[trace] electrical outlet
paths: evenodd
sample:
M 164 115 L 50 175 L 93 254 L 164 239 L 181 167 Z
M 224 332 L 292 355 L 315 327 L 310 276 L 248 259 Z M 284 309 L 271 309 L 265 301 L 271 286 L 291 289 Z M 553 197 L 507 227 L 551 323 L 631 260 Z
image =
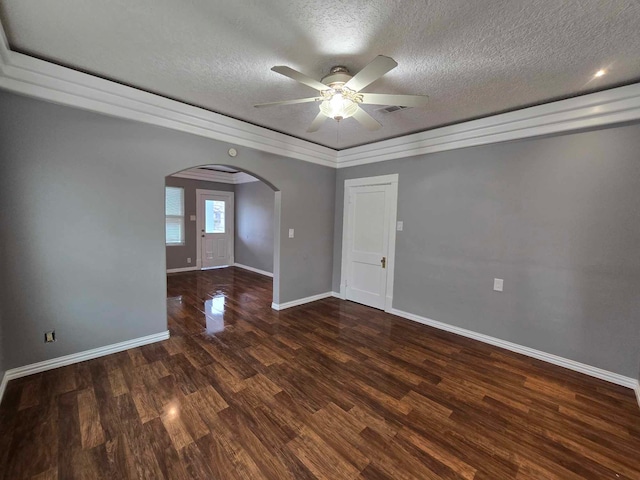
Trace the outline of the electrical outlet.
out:
M 289 238 L 294 238 L 294 229 L 292 228 L 290 228 L 288 234 Z
M 503 290 L 504 279 L 495 278 L 494 279 L 494 288 L 493 286 L 494 291 L 502 292 Z
M 44 332 L 44 342 L 47 343 L 51 343 L 55 342 L 55 331 Z
M 403 221 L 397 221 L 397 223 L 396 230 L 399 231 L 403 231 Z
M 191 257 L 188 257 L 187 259 L 187 263 L 191 263 Z

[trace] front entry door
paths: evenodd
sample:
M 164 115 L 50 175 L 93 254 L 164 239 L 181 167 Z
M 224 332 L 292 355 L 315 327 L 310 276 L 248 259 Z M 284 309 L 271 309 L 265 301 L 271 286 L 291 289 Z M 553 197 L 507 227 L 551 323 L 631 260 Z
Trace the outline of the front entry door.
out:
M 392 206 L 391 184 L 356 186 L 349 187 L 348 198 L 349 203 L 347 227 L 347 260 L 346 299 L 367 305 L 376 308 L 384 309 L 387 284 L 387 264 L 389 245 L 390 218 Z
M 204 269 L 234 264 L 233 253 L 234 248 L 233 241 L 234 237 L 233 232 L 234 212 L 231 194 L 219 192 L 221 194 L 205 193 L 199 194 L 199 208 L 200 248 L 201 267 Z

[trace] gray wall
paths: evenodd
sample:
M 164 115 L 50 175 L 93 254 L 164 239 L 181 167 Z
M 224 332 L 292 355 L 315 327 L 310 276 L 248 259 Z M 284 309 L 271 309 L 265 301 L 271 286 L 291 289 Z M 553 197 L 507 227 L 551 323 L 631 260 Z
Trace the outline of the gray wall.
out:
M 235 235 L 235 262 L 258 269 L 273 273 L 274 226 L 274 191 L 268 186 L 262 182 L 252 182 L 235 185 L 235 206 L 236 212 Z
M 404 232 L 397 232 L 394 308 L 548 352 L 634 378 L 638 377 L 638 356 L 640 340 L 640 124 L 587 132 L 458 150 L 338 170 L 337 177 L 333 290 L 339 290 L 340 274 L 344 179 L 399 173 L 398 220 L 404 221 Z M 492 290 L 493 277 L 505 279 L 503 294 Z
M 0 303 L 3 331 L 4 368 L 12 368 L 166 330 L 166 298 L 164 212 L 165 176 L 193 166 L 216 163 L 233 165 L 265 179 L 280 189 L 281 211 L 281 231 L 296 228 L 295 240 L 283 235 L 280 247 L 280 297 L 274 300 L 285 302 L 331 290 L 332 263 L 325 261 L 332 256 L 335 186 L 335 170 L 238 146 L 239 155 L 233 159 L 227 156 L 228 144 L 163 128 L 105 116 L 0 92 L 0 246 L 2 285 Z M 55 328 L 58 342 L 45 346 L 42 339 L 44 330 Z
M 196 190 L 201 189 L 223 191 L 233 191 L 236 185 L 174 177 L 167 177 L 165 182 L 166 186 L 184 187 L 185 225 L 185 241 L 184 245 L 174 245 L 166 247 L 166 263 L 167 269 L 183 268 L 196 266 L 197 252 L 196 239 L 197 241 L 196 221 L 190 221 L 190 215 L 196 215 Z M 191 258 L 191 263 L 186 262 L 188 258 Z

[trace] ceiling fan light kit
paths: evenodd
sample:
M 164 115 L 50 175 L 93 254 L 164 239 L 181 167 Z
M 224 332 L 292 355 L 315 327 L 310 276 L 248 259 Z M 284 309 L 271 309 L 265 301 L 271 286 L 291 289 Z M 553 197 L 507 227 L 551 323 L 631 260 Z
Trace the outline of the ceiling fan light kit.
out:
M 354 115 L 358 108 L 358 103 L 344 95 L 339 91 L 332 94 L 330 99 L 323 101 L 320 105 L 320 111 L 327 117 L 339 121 L 345 118 L 348 118 Z
M 393 95 L 366 93 L 359 92 L 397 66 L 396 62 L 388 56 L 378 56 L 353 77 L 345 66 L 336 66 L 331 68 L 330 73 L 319 82 L 289 67 L 283 66 L 278 66 L 271 68 L 275 72 L 284 75 L 319 91 L 321 97 L 316 97 L 259 104 L 254 106 L 258 108 L 280 105 L 286 105 L 311 102 L 320 102 L 320 111 L 306 132 L 316 132 L 328 117 L 338 121 L 352 117 L 369 130 L 378 130 L 382 125 L 361 108 L 359 104 L 391 105 L 417 107 L 425 105 L 428 99 L 427 95 Z
M 327 85 L 332 88 L 321 92 L 323 100 L 320 105 L 320 110 L 326 117 L 335 119 L 337 121 L 353 116 L 358 109 L 358 104 L 363 102 L 363 96 L 348 88 L 344 87 L 344 82 L 334 82 Z M 333 67 L 336 68 L 345 68 L 343 67 Z

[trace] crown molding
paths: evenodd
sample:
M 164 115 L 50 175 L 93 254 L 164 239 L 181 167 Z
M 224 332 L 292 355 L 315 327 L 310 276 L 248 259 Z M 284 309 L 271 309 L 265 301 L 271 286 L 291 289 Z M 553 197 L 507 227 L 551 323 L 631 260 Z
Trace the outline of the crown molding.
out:
M 455 149 L 573 131 L 632 121 L 640 119 L 640 83 L 625 86 L 541 105 L 471 121 L 339 151 L 337 153 L 338 168 L 342 168 Z
M 239 172 L 231 175 L 235 176 L 234 177 L 234 183 L 236 184 L 240 184 L 256 182 L 260 181 L 260 180 L 244 172 Z
M 1 22 L 0 23 L 0 75 L 3 71 L 3 66 L 8 63 L 8 57 L 10 50 L 8 40 Z
M 230 145 L 247 147 L 335 168 L 336 159 L 335 150 L 193 106 L 97 77 L 10 50 L 4 31 L 0 24 L 0 88 L 56 103 L 169 128 L 229 143 Z
M 228 184 L 241 184 L 245 183 L 258 182 L 258 179 L 244 172 L 233 173 L 212 171 L 199 168 L 192 168 L 194 169 L 185 170 L 172 175 L 170 176 L 174 177 L 190 179 L 207 181 Z
M 606 126 L 640 119 L 640 84 L 634 84 L 470 121 L 339 151 L 221 115 L 196 107 L 15 52 L 11 51 L 4 31 L 0 23 L 0 88 L 51 102 L 160 126 L 300 160 L 335 168 L 342 168 L 449 150 Z

